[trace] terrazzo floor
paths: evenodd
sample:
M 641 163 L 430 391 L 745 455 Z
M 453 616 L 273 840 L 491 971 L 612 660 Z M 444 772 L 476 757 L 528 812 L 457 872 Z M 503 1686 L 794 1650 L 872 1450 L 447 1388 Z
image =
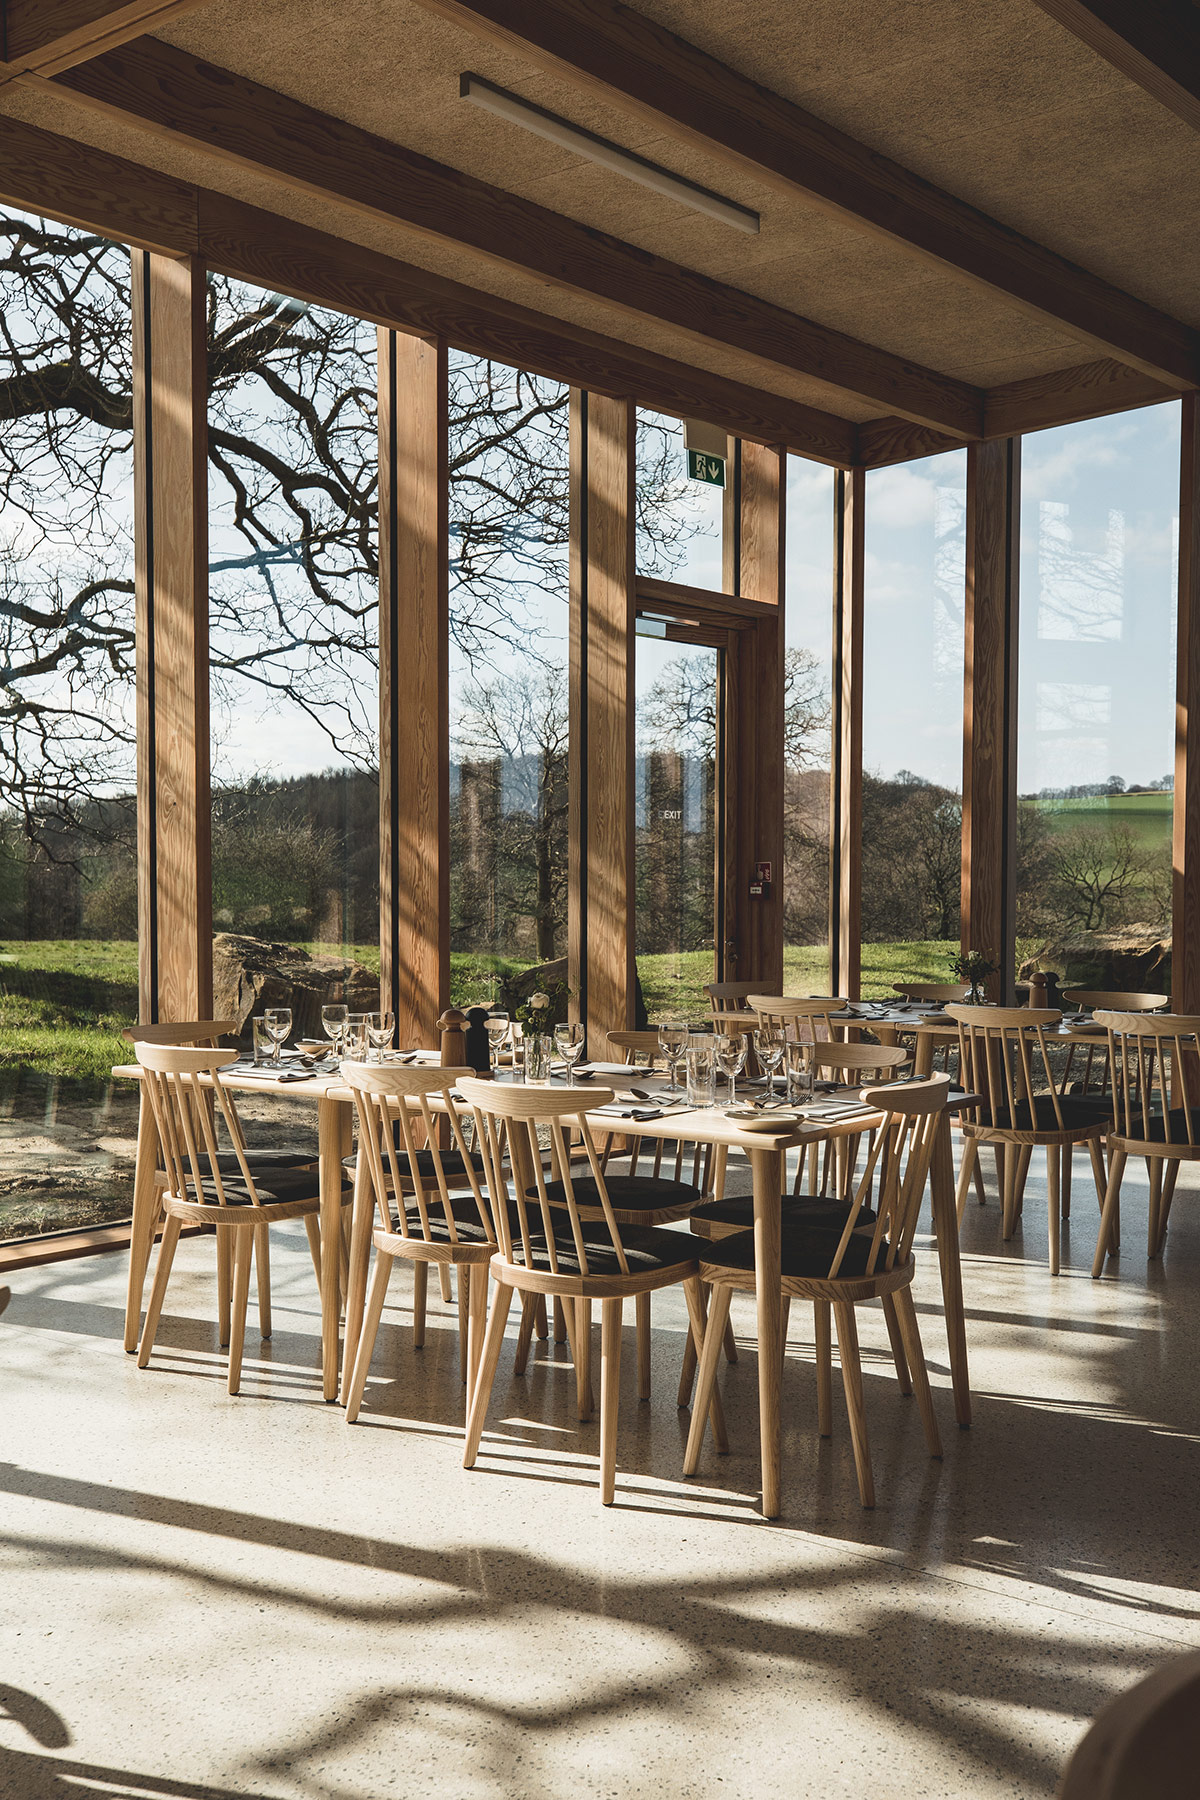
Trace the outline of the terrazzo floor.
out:
M 264 1347 L 251 1330 L 242 1396 L 228 1398 L 215 1342 L 211 1239 L 183 1241 L 152 1367 L 140 1374 L 122 1349 L 123 1259 L 115 1254 L 15 1273 L 0 1335 L 0 1797 L 171 1796 L 175 1800 L 374 1800 L 379 1797 L 655 1796 L 657 1800 L 1050 1795 L 1087 1721 L 1108 1698 L 1178 1652 L 1200 1647 L 1196 1518 L 1200 1277 L 1200 1195 L 1180 1185 L 1164 1260 L 1146 1265 L 1144 1170 L 1129 1173 L 1120 1274 L 1096 1286 L 1088 1277 L 1097 1221 L 1080 1162 L 1061 1278 L 1047 1274 L 1043 1184 L 1031 1177 L 1023 1229 L 1004 1247 L 996 1204 L 969 1207 L 962 1238 L 976 1424 L 954 1429 L 933 1255 L 921 1255 L 916 1293 L 945 1441 L 944 1462 L 926 1456 L 913 1402 L 898 1397 L 879 1312 L 860 1311 L 878 1508 L 860 1510 L 839 1388 L 832 1443 L 816 1438 L 810 1316 L 795 1306 L 785 1372 L 785 1515 L 769 1525 L 758 1516 L 753 1303 L 734 1300 L 741 1361 L 722 1375 L 733 1451 L 685 1482 L 679 1471 L 688 1418 L 674 1407 L 685 1310 L 674 1292 L 654 1297 L 654 1399 L 638 1405 L 631 1329 L 624 1361 L 617 1504 L 602 1510 L 596 1493 L 598 1425 L 577 1423 L 565 1349 L 540 1346 L 521 1380 L 506 1349 L 478 1468 L 462 1471 L 455 1319 L 434 1303 L 426 1349 L 411 1349 L 408 1279 L 395 1278 L 359 1426 L 319 1400 L 317 1295 L 301 1229 L 274 1233 L 275 1338 Z

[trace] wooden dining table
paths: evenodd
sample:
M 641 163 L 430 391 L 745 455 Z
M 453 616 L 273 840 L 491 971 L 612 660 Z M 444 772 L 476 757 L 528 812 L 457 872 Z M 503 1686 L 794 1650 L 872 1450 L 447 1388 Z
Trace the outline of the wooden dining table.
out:
M 752 1172 L 758 1343 L 779 1344 L 782 1319 L 781 1266 L 781 1200 L 785 1193 L 787 1152 L 831 1139 L 860 1136 L 882 1122 L 883 1114 L 862 1112 L 837 1121 L 816 1120 L 777 1130 L 748 1130 L 718 1107 L 667 1110 L 650 1119 L 588 1111 L 589 1126 L 598 1133 L 720 1146 L 744 1152 Z M 234 1066 L 220 1078 L 232 1090 L 309 1101 L 317 1110 L 321 1242 L 332 1243 L 341 1226 L 342 1162 L 352 1143 L 353 1095 L 335 1072 L 285 1084 L 266 1081 Z M 956 1418 L 963 1428 L 972 1420 L 949 1113 L 941 1116 L 930 1171 L 931 1204 L 938 1251 Z M 159 1217 L 158 1144 L 152 1116 L 143 1094 L 137 1153 L 125 1329 L 125 1350 L 136 1351 L 145 1278 Z M 781 1358 L 759 1353 L 758 1368 L 762 1511 L 770 1519 L 781 1511 Z M 322 1256 L 321 1293 L 323 1398 L 331 1403 L 338 1395 L 341 1293 L 339 1256 Z M 653 1090 L 659 1079 L 631 1066 L 628 1082 Z M 117 1078 L 140 1079 L 139 1065 L 120 1065 L 112 1071 Z M 605 1073 L 596 1083 L 621 1091 L 622 1077 Z
M 912 1069 L 914 1076 L 921 1077 L 930 1074 L 936 1049 L 939 1045 L 958 1046 L 958 1024 L 950 1018 L 936 1016 L 932 1011 L 888 1006 L 867 1013 L 834 1013 L 829 1016 L 836 1026 L 869 1030 L 884 1045 L 895 1045 L 901 1035 L 912 1035 L 915 1040 Z M 1044 1033 L 1047 1043 L 1102 1048 L 1106 1047 L 1106 1035 L 1103 1029 L 1073 1023 L 1069 1016 L 1059 1025 L 1046 1027 Z

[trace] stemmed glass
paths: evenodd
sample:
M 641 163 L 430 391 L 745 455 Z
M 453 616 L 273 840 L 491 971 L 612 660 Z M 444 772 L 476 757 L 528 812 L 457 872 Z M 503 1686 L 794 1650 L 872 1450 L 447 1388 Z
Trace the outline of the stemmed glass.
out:
M 484 1022 L 489 1041 L 490 1052 L 493 1060 L 497 1058 L 509 1034 L 511 1021 L 508 1013 L 501 1008 L 493 1007 L 489 1012 Z
M 555 1042 L 560 1054 L 567 1065 L 567 1086 L 575 1085 L 574 1071 L 576 1062 L 582 1053 L 585 1041 L 585 1033 L 583 1025 L 577 1021 L 556 1024 L 554 1031 Z
M 661 1023 L 658 1028 L 659 1045 L 668 1064 L 671 1091 L 679 1091 L 678 1069 L 688 1042 L 688 1027 L 685 1021 L 669 1020 Z
M 348 1007 L 343 1004 L 332 1004 L 321 1007 L 321 1021 L 324 1032 L 332 1044 L 332 1051 L 335 1061 L 340 1059 L 342 1040 L 346 1030 L 349 1016 Z
M 366 1015 L 366 1025 L 368 1042 L 373 1055 L 367 1059 L 382 1064 L 385 1059 L 385 1050 L 390 1045 L 394 1030 L 394 1017 L 391 1013 L 381 1012 L 374 1012 Z
M 755 1030 L 754 1036 L 757 1058 L 767 1078 L 767 1088 L 768 1098 L 773 1098 L 775 1090 L 775 1077 L 783 1062 L 786 1048 L 786 1040 L 782 1029 L 775 1025 L 763 1025 Z
M 714 1036 L 714 1052 L 719 1066 L 727 1078 L 729 1090 L 729 1103 L 731 1107 L 736 1104 L 736 1077 L 744 1068 L 747 1056 L 747 1038 L 743 1032 L 730 1033 L 719 1033 Z
M 274 1045 L 272 1060 L 278 1065 L 281 1061 L 282 1046 L 291 1032 L 293 1015 L 290 1008 L 271 1008 L 264 1012 L 264 1028 Z

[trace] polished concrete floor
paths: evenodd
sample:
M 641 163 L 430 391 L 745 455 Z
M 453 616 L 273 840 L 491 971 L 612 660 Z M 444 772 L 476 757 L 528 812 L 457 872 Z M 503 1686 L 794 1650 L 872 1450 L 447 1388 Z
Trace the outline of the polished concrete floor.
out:
M 687 1419 L 673 1404 L 684 1320 L 677 1294 L 655 1297 L 653 1401 L 638 1405 L 630 1331 L 625 1359 L 617 1505 L 602 1510 L 596 1493 L 598 1426 L 578 1424 L 565 1352 L 541 1346 L 522 1380 L 505 1354 L 478 1469 L 461 1470 L 457 1350 L 450 1313 L 436 1305 L 425 1350 L 411 1349 L 408 1279 L 396 1277 L 359 1426 L 319 1400 L 316 1290 L 301 1231 L 275 1233 L 275 1339 L 264 1347 L 251 1332 L 243 1394 L 228 1398 L 215 1342 L 211 1239 L 183 1243 L 153 1365 L 141 1374 L 121 1349 L 123 1262 L 116 1255 L 18 1272 L 0 1330 L 0 1795 L 373 1800 L 387 1796 L 656 1796 L 656 1800 L 1050 1795 L 1084 1724 L 1109 1696 L 1200 1639 L 1196 1522 L 1200 1365 L 1200 1193 L 1180 1190 L 1164 1260 L 1145 1262 L 1144 1175 L 1129 1178 L 1120 1273 L 1096 1286 L 1088 1277 L 1097 1220 L 1080 1161 L 1061 1278 L 1047 1274 L 1043 1185 L 1031 1180 L 1023 1230 L 1002 1246 L 996 1205 L 969 1208 L 963 1236 L 976 1425 L 954 1429 L 933 1256 L 922 1254 L 916 1294 L 946 1442 L 943 1463 L 927 1458 L 912 1400 L 898 1397 L 879 1314 L 860 1314 L 879 1506 L 860 1510 L 839 1392 L 832 1443 L 816 1438 L 810 1317 L 795 1308 L 785 1374 L 785 1517 L 767 1525 L 757 1515 L 755 1364 L 750 1303 L 734 1302 L 742 1359 L 723 1376 L 733 1453 L 706 1456 L 694 1481 L 679 1474 Z

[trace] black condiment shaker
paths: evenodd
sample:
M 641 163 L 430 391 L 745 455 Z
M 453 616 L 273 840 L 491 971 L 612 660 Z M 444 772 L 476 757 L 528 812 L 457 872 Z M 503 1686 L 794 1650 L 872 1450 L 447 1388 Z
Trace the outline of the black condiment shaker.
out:
M 490 1043 L 485 1022 L 488 1016 L 488 1009 L 482 1006 L 467 1008 L 467 1028 L 465 1036 L 465 1055 L 467 1064 L 481 1077 L 487 1078 L 491 1073 Z

